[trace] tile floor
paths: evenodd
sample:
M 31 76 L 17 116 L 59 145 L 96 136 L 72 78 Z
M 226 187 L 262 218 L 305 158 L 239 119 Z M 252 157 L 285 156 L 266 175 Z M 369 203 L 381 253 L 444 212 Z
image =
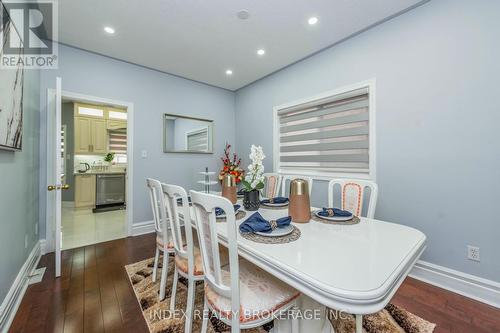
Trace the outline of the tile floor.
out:
M 70 249 L 83 246 L 102 242 L 126 237 L 127 233 L 126 224 L 126 211 L 124 210 L 96 213 L 92 213 L 92 209 L 75 209 L 71 207 L 62 207 L 62 249 Z

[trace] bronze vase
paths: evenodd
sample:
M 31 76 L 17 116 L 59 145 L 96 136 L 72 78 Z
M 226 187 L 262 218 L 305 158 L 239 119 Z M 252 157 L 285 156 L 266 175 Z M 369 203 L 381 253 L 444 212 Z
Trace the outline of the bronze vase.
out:
M 237 192 L 236 181 L 234 176 L 230 174 L 226 174 L 223 178 L 222 185 L 222 196 L 226 198 L 234 204 L 236 204 L 237 200 Z
M 308 184 L 306 180 L 300 179 L 295 179 L 290 182 L 289 204 L 288 209 L 288 215 L 292 217 L 292 222 L 301 223 L 306 223 L 310 221 L 311 217 L 311 211 L 309 193 Z

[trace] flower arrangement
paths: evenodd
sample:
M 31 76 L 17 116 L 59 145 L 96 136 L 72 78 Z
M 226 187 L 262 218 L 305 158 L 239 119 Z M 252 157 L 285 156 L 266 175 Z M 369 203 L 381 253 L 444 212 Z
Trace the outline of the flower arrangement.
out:
M 227 143 L 224 151 L 224 155 L 221 159 L 223 163 L 223 166 L 219 173 L 218 178 L 221 182 L 226 174 L 230 174 L 234 176 L 237 184 L 241 182 L 243 178 L 244 174 L 244 170 L 240 169 L 241 160 L 236 153 L 233 153 L 232 158 L 230 157 L 231 153 L 231 145 Z
M 246 174 L 245 178 L 242 182 L 245 191 L 249 192 L 253 190 L 260 190 L 264 188 L 264 177 L 263 175 L 264 171 L 264 167 L 262 163 L 263 159 L 266 157 L 261 146 L 251 145 L 251 152 L 249 156 L 252 162 L 248 167 L 248 171 Z

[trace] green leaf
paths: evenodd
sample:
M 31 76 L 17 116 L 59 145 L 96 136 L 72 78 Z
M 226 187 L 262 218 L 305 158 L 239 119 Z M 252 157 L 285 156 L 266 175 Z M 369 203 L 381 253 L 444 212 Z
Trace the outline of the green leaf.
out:
M 246 191 L 250 191 L 251 190 L 251 186 L 250 183 L 245 180 L 242 180 L 241 182 L 243 186 L 244 186 Z
M 263 182 L 259 182 L 256 187 L 257 190 L 260 190 L 264 188 L 264 184 Z

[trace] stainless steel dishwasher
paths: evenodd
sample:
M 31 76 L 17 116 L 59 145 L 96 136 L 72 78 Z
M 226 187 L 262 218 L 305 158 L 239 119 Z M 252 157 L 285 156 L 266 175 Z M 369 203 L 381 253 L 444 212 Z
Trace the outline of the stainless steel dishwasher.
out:
M 96 179 L 96 207 L 94 211 L 98 211 L 118 209 L 123 209 L 125 204 L 125 174 L 97 174 Z

